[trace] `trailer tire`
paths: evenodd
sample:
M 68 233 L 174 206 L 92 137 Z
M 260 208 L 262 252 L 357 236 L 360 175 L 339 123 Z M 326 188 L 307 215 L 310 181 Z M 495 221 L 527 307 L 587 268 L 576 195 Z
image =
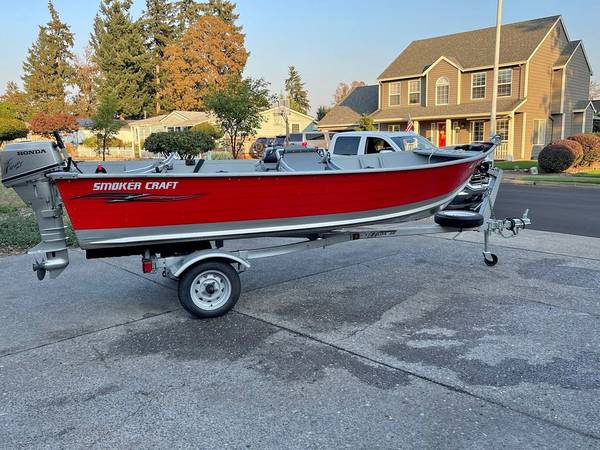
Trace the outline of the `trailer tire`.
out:
M 180 302 L 184 309 L 194 316 L 201 318 L 208 318 L 221 316 L 227 313 L 236 303 L 239 298 L 241 290 L 241 282 L 237 271 L 228 263 L 216 260 L 210 260 L 198 263 L 185 271 L 180 278 L 178 288 L 178 294 Z
M 484 222 L 484 217 L 480 214 L 476 212 L 467 210 L 444 210 L 435 214 L 434 219 L 437 224 L 442 226 L 462 229 L 463 228 L 475 228 L 481 226 Z

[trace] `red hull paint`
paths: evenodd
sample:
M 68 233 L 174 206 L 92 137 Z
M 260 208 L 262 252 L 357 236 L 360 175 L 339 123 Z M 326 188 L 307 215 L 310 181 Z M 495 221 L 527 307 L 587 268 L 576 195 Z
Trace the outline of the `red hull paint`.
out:
M 57 185 L 73 226 L 77 230 L 202 224 L 235 221 L 279 219 L 307 216 L 316 216 L 374 210 L 407 205 L 446 195 L 456 190 L 468 180 L 479 161 L 423 169 L 381 172 L 335 173 L 325 175 L 301 174 L 216 177 L 180 177 L 174 176 L 154 177 L 134 176 L 126 178 L 113 178 L 109 176 L 97 178 L 56 179 Z M 151 194 L 155 200 L 110 202 L 105 194 Z M 107 191 L 102 189 L 94 190 L 94 183 L 140 183 L 140 187 Z M 145 184 L 157 181 L 177 182 L 175 189 L 153 189 Z M 176 195 L 171 202 L 163 194 Z

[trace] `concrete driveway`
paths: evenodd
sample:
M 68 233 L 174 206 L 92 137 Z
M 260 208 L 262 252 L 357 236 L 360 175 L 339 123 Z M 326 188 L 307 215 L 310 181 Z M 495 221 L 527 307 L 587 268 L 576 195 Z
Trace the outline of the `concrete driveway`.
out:
M 363 241 L 258 261 L 242 278 L 244 291 L 235 311 L 220 319 L 192 320 L 179 306 L 173 284 L 157 276 L 142 276 L 137 258 L 86 261 L 80 251 L 71 251 L 71 266 L 57 280 L 37 282 L 27 256 L 0 258 L 0 440 L 3 448 L 225 448 L 407 448 L 600 448 L 600 239 L 526 230 L 519 239 L 494 242 L 501 262 L 492 269 L 482 263 L 478 234 L 410 237 Z

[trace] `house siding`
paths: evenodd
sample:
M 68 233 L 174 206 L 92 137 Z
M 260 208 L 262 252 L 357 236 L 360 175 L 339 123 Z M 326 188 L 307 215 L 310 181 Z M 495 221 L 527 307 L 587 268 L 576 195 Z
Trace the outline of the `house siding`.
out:
M 581 46 L 579 46 L 573 55 L 571 59 L 565 68 L 565 73 L 566 77 L 564 98 L 564 109 L 565 113 L 572 112 L 576 104 L 589 100 L 590 71 L 585 60 L 585 57 Z M 582 112 L 578 116 L 572 115 L 573 118 L 569 126 L 565 128 L 565 135 L 569 135 L 581 132 L 582 121 L 583 119 Z
M 593 124 L 594 114 L 593 110 L 591 106 L 588 106 L 588 107 L 585 112 L 585 127 L 584 132 L 588 133 L 593 131 Z
M 518 159 L 529 159 L 541 150 L 541 146 L 533 146 L 533 139 L 534 119 L 547 119 L 551 116 L 552 78 L 553 66 L 559 57 L 562 49 L 567 45 L 568 41 L 563 26 L 559 22 L 551 30 L 549 34 L 529 61 L 527 96 L 527 102 L 518 112 L 526 112 L 525 135 L 525 147 L 521 149 L 520 153 L 513 156 Z
M 556 113 L 562 112 L 562 82 L 564 74 L 563 69 L 558 69 L 552 71 L 552 80 L 551 103 L 551 112 Z
M 457 95 L 458 91 L 459 73 L 458 69 L 453 65 L 444 60 L 440 60 L 435 66 L 433 66 L 427 75 L 427 104 L 431 106 L 435 105 L 436 83 L 439 78 L 443 76 L 447 77 L 449 81 L 449 92 L 448 105 L 456 105 L 458 101 Z
M 461 103 L 466 103 L 488 101 L 492 99 L 493 85 L 493 70 L 482 70 L 470 71 L 461 73 Z M 486 93 L 484 99 L 471 99 L 471 93 L 472 73 L 486 72 Z M 500 67 L 503 69 L 512 68 L 512 83 L 511 96 L 500 97 L 502 98 L 523 98 L 522 79 L 522 70 L 520 66 L 513 66 L 511 67 Z
M 551 132 L 550 141 L 555 141 L 561 139 L 562 127 L 563 118 L 563 114 L 555 114 L 550 118 L 552 119 L 551 124 Z

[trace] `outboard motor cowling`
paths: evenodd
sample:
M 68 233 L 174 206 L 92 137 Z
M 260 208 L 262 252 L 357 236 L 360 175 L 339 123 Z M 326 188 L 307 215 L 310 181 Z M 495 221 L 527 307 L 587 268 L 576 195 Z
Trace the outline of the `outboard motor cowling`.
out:
M 33 209 L 41 236 L 42 242 L 27 252 L 36 256 L 34 267 L 39 279 L 43 279 L 47 270 L 52 278 L 57 277 L 68 264 L 67 243 L 63 215 L 62 202 L 54 184 L 46 175 L 52 172 L 64 170 L 65 164 L 65 159 L 61 149 L 55 144 L 49 141 L 9 143 L 0 152 L 0 166 L 2 182 L 6 187 L 13 188 L 22 200 Z

